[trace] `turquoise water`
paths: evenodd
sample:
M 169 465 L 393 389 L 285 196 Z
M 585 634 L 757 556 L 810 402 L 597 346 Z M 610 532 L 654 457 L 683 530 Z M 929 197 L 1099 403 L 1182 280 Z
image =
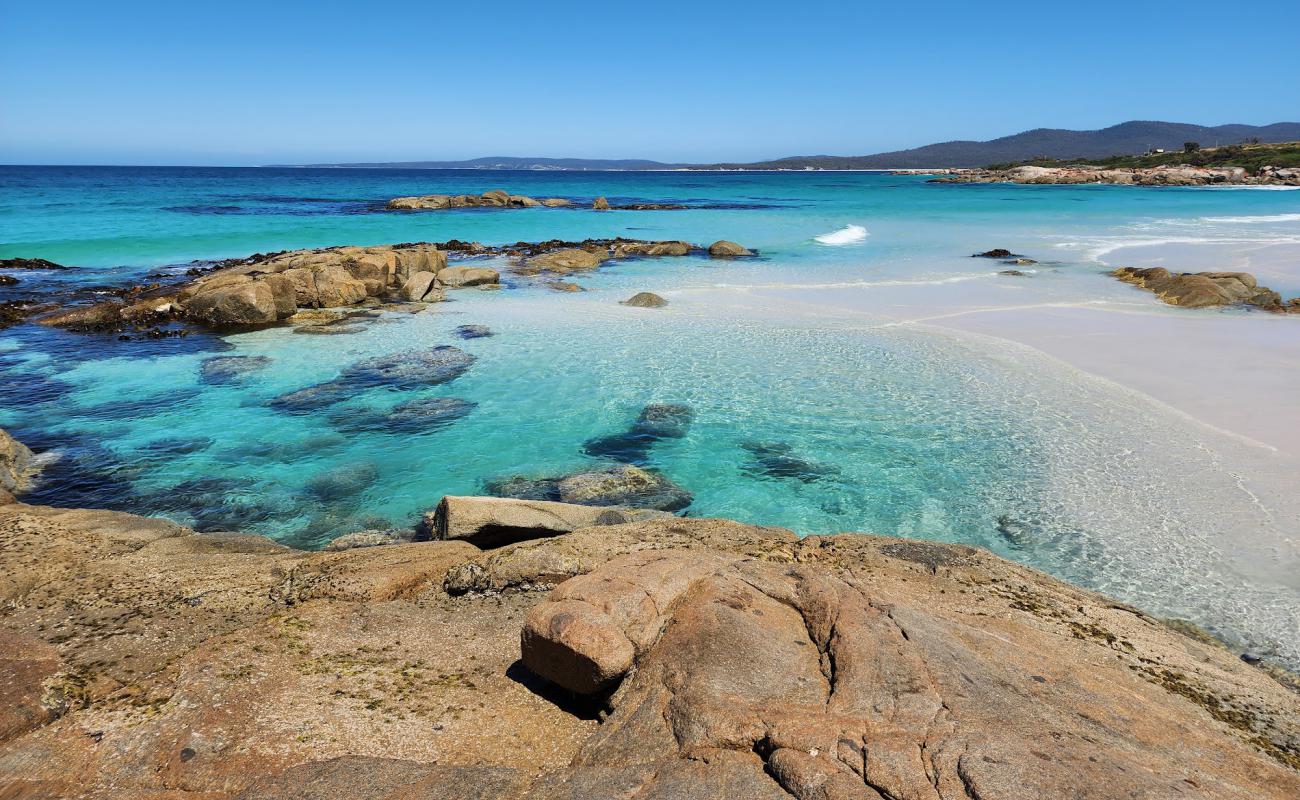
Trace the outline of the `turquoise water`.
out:
M 303 247 L 460 239 L 489 243 L 616 236 L 708 242 L 725 237 L 759 250 L 761 258 L 723 262 L 693 257 L 616 262 L 577 279 L 588 291 L 562 295 L 520 278 L 499 292 L 463 291 L 421 313 L 386 312 L 348 336 L 302 336 L 282 328 L 229 336 L 125 342 L 22 325 L 0 333 L 0 426 L 57 457 L 33 501 L 110 507 L 167 516 L 206 530 L 245 529 L 308 548 L 358 528 L 409 525 L 444 494 L 480 493 L 496 477 L 559 475 L 602 463 L 583 452 L 585 441 L 625 431 L 647 403 L 689 404 L 694 416 L 684 437 L 660 440 L 647 454 L 647 464 L 694 494 L 689 515 L 727 517 L 814 533 L 856 530 L 973 543 L 1170 615 L 1189 617 L 1284 660 L 1300 658 L 1299 594 L 1293 580 L 1260 581 L 1291 563 L 1240 541 L 1243 518 L 1274 533 L 1291 521 L 1259 520 L 1227 471 L 1180 422 L 1021 348 L 773 302 L 788 287 L 887 297 L 889 309 L 1011 294 L 1030 304 L 1100 301 L 1165 314 L 1150 297 L 1102 275 L 1104 256 L 1125 243 L 1300 242 L 1300 192 L 1092 187 L 939 186 L 917 177 L 842 173 L 514 173 L 325 170 L 0 168 L 0 257 L 41 257 L 81 268 L 67 274 L 19 275 L 21 287 L 94 284 L 186 269 L 192 261 Z M 337 407 L 299 416 L 273 409 L 272 397 L 324 381 L 363 358 L 449 343 L 477 359 L 463 377 L 426 390 L 360 390 Z M 560 209 L 386 212 L 384 201 L 398 195 L 475 192 L 499 187 L 529 195 L 688 204 L 691 210 L 605 213 Z M 469 413 L 434 430 L 351 431 L 347 419 L 427 396 L 473 403 Z M 205 383 L 200 365 L 217 355 L 264 356 L 266 365 L 243 383 Z M 1023 280 L 996 275 L 1005 265 L 969 255 L 1002 246 L 1040 260 Z M 624 308 L 615 302 L 644 289 L 670 298 L 663 312 Z M 862 226 L 866 238 L 834 247 L 815 237 Z M 462 324 L 487 324 L 496 335 L 462 342 L 453 331 Z M 1189 488 L 1185 495 L 1148 491 L 1166 480 Z M 1249 551 L 1251 570 L 1232 560 Z

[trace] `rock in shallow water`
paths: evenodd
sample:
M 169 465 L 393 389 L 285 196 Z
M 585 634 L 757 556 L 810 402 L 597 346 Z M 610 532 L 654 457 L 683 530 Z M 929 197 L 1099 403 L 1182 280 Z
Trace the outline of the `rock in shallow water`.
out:
M 806 483 L 810 483 L 839 475 L 840 471 L 838 467 L 808 460 L 795 455 L 792 445 L 778 442 L 747 442 L 740 446 L 753 456 L 749 463 L 744 467 L 744 471 L 757 477 L 780 479 L 794 479 Z
M 318 474 L 307 481 L 306 488 L 308 492 L 323 501 L 333 501 L 347 498 L 357 495 L 374 483 L 378 476 L 378 469 L 374 464 L 362 462 L 343 466 Z
M 656 294 L 649 292 L 640 292 L 621 302 L 622 305 L 641 308 L 660 308 L 668 305 L 668 301 Z
M 531 478 L 520 476 L 489 482 L 486 490 L 495 496 L 534 500 L 542 500 L 596 506 L 623 506 L 671 511 L 685 509 L 693 500 L 691 493 L 661 475 L 631 465 L 621 464 L 616 466 L 557 477 Z
M 431 432 L 442 428 L 468 415 L 478 404 L 456 398 L 435 397 L 411 400 L 400 404 L 390 410 L 364 409 L 343 409 L 331 415 L 331 422 L 341 430 L 350 432 L 375 431 L 397 434 L 414 434 Z
M 337 379 L 278 396 L 270 402 L 270 407 L 285 413 L 306 413 L 323 408 L 371 388 L 414 389 L 447 383 L 459 377 L 474 363 L 475 357 L 455 347 L 443 345 L 422 351 L 398 353 L 366 359 L 344 369 Z
M 470 325 L 463 325 L 456 328 L 455 332 L 458 337 L 465 340 L 490 337 L 496 335 L 488 326 L 475 324 Z
M 609 459 L 641 466 L 648 458 L 649 452 L 658 441 L 668 438 L 681 438 L 686 435 L 693 419 L 693 412 L 689 406 L 678 404 L 650 404 L 645 407 L 631 427 L 623 433 L 591 439 L 584 443 L 583 452 L 593 457 Z
M 272 362 L 268 356 L 216 356 L 205 359 L 201 364 L 200 371 L 202 382 L 210 384 L 225 384 L 241 382 L 254 373 L 262 370 Z

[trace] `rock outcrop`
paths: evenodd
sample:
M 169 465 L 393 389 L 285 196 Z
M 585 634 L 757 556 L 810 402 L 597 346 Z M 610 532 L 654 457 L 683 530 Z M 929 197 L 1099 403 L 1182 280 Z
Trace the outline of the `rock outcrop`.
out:
M 0 491 L 16 496 L 30 487 L 32 480 L 39 472 L 39 465 L 32 451 L 5 431 L 0 428 Z
M 1300 168 L 1262 167 L 1253 175 L 1244 167 L 1199 167 L 1187 165 L 1173 165 L 1144 168 L 1108 168 L 1082 165 L 1053 167 L 1025 165 L 1002 170 L 976 169 L 947 171 L 943 177 L 931 179 L 932 183 L 1102 184 L 1150 186 L 1261 185 L 1277 185 L 1300 186 Z
M 592 209 L 598 211 L 605 211 L 610 210 L 610 205 L 604 196 L 600 196 L 593 200 Z
M 610 257 L 607 251 L 603 251 L 574 248 L 566 248 L 533 256 L 527 259 L 518 270 L 522 274 L 533 274 L 544 271 L 561 274 L 594 269 Z
M 591 506 L 557 502 L 506 498 L 467 496 L 445 496 L 433 511 L 426 512 L 416 530 L 425 537 L 437 540 L 465 540 L 482 547 L 496 547 L 518 541 L 555 536 L 597 525 L 611 525 L 669 516 L 664 512 L 643 509 Z
M 552 207 L 562 207 L 571 205 L 571 201 L 563 198 L 549 198 L 539 200 L 528 196 L 511 194 L 504 190 L 499 189 L 486 192 L 480 195 L 450 195 L 440 194 L 394 198 L 388 202 L 387 207 L 392 210 L 440 210 L 466 208 L 532 208 L 541 206 Z
M 117 513 L 0 505 L 0 643 L 0 774 L 6 796 L 195 800 L 430 797 L 535 800 L 587 798 L 1044 798 L 1182 797 L 1289 800 L 1300 792 L 1300 696 L 1212 641 L 1187 636 L 1133 609 L 967 547 L 850 534 L 800 539 L 788 531 L 713 520 L 662 519 L 581 529 L 483 551 L 463 541 L 406 542 L 311 554 L 240 534 L 195 534 L 171 523 Z
M 1151 291 L 1167 304 L 1190 308 L 1198 308 L 1245 304 L 1277 312 L 1300 312 L 1300 298 L 1284 304 L 1278 292 L 1258 285 L 1254 276 L 1248 273 L 1228 272 L 1174 273 L 1161 267 L 1142 269 L 1123 267 L 1112 271 L 1112 275 L 1120 280 Z
M 668 301 L 655 293 L 647 292 L 640 292 L 625 300 L 620 302 L 622 305 L 641 308 L 660 308 L 668 305 Z
M 730 258 L 748 256 L 753 255 L 752 251 L 734 242 L 727 240 L 719 240 L 709 246 L 708 252 L 711 257 L 718 258 Z

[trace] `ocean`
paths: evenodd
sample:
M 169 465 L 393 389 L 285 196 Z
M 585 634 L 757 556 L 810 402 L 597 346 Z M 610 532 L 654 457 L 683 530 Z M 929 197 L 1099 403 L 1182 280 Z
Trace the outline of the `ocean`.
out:
M 666 258 L 616 261 L 574 279 L 587 291 L 564 294 L 504 270 L 501 291 L 461 290 L 423 313 L 384 312 L 345 336 L 303 336 L 283 327 L 230 335 L 127 341 L 23 325 L 0 331 L 0 425 L 49 457 L 47 476 L 26 501 L 166 516 L 199 529 L 256 532 L 297 547 L 317 548 L 345 532 L 411 525 L 444 494 L 476 494 L 498 478 L 561 475 L 607 463 L 590 442 L 628 430 L 648 403 L 688 405 L 691 420 L 683 435 L 655 440 L 638 458 L 692 494 L 686 514 L 784 526 L 805 534 L 857 531 L 974 544 L 1168 616 L 1192 620 L 1246 647 L 1300 664 L 1300 591 L 1294 569 L 1295 520 L 1254 500 L 1224 453 L 1235 447 L 1130 390 L 1080 373 L 1029 348 L 928 326 L 927 319 L 995 306 L 1051 307 L 1096 304 L 1133 314 L 1237 316 L 1261 312 L 1175 310 L 1105 274 L 1120 248 L 1213 246 L 1251 248 L 1300 244 L 1300 191 L 928 184 L 923 176 L 856 173 L 551 172 L 77 167 L 4 167 L 0 169 L 0 258 L 39 257 L 77 268 L 63 272 L 17 272 L 13 293 L 151 280 L 150 274 L 179 274 L 201 261 L 297 248 L 458 239 L 488 244 L 595 237 L 736 241 L 759 252 L 753 259 Z M 327 380 L 363 358 L 441 344 L 456 345 L 476 358 L 463 377 L 428 390 L 363 390 L 331 410 L 291 415 L 270 405 L 275 396 Z M 588 208 L 393 212 L 384 203 L 402 194 L 479 193 L 493 187 L 538 197 L 682 204 L 685 210 L 592 212 Z M 353 419 L 425 396 L 465 400 L 467 413 L 434 430 L 358 430 Z M 229 355 L 264 357 L 264 366 L 243 383 L 204 380 L 203 361 Z M 658 292 L 670 301 L 663 310 L 630 309 L 617 302 L 639 291 Z M 1001 246 L 1038 262 L 1014 266 L 971 255 Z M 1300 269 L 1268 281 L 1286 296 L 1300 295 Z M 463 324 L 487 325 L 495 335 L 464 341 L 454 331 Z

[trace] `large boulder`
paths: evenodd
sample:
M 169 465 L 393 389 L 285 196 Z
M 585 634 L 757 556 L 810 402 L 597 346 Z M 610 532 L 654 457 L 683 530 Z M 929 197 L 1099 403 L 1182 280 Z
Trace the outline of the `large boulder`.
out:
M 437 275 L 439 282 L 450 288 L 459 288 L 479 286 L 491 286 L 499 284 L 500 276 L 498 271 L 489 268 L 458 266 L 441 270 Z
M 540 254 L 527 259 L 524 266 L 530 271 L 547 271 L 563 274 L 594 269 L 610 257 L 607 252 L 597 252 L 576 248 L 565 248 Z
M 416 531 L 425 537 L 440 540 L 457 539 L 466 540 L 480 547 L 496 547 L 513 542 L 555 536 L 591 526 L 620 524 L 671 515 L 651 510 L 611 507 L 598 507 L 557 502 L 491 497 L 463 496 L 445 496 L 433 511 L 425 513 Z
M 40 470 L 39 465 L 32 451 L 5 431 L 0 428 L 0 491 L 15 495 L 21 493 L 30 487 L 33 478 Z
M 258 282 L 265 284 L 271 291 L 277 319 L 286 319 L 297 312 L 297 288 L 295 282 L 281 274 L 269 274 L 258 277 Z
M 752 251 L 734 242 L 727 240 L 719 240 L 710 245 L 708 249 L 709 255 L 714 258 L 727 258 L 747 256 L 752 255 Z
M 595 199 L 592 206 L 593 210 L 601 211 L 610 210 L 610 205 L 605 197 L 602 196 Z
M 1276 723 L 1207 689 L 1220 670 L 1245 675 L 1229 653 L 1210 651 L 1134 611 L 1021 570 L 1005 585 L 1002 567 L 974 549 L 846 536 L 805 539 L 789 564 L 704 550 L 644 549 L 610 560 L 597 570 L 562 583 L 526 617 L 520 640 L 523 666 L 570 692 L 600 695 L 609 713 L 569 769 L 534 790 L 533 798 L 611 795 L 614 788 L 643 797 L 852 798 L 995 798 L 1232 797 L 1285 797 L 1300 790 L 1300 775 L 1288 768 Z
M 215 325 L 250 325 L 271 323 L 280 318 L 275 294 L 266 282 L 250 281 L 219 286 L 213 289 L 207 289 L 189 299 L 185 305 L 187 315 L 192 319 Z

